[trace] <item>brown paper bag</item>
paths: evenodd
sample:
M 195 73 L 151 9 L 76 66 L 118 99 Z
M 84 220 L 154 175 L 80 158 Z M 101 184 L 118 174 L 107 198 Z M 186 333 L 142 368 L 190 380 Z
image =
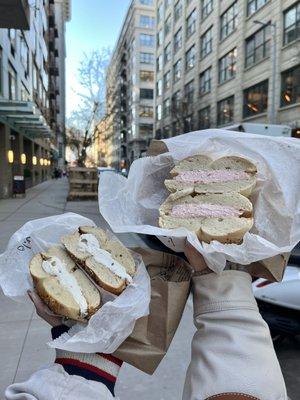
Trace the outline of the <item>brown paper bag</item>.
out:
M 148 249 L 140 249 L 133 249 L 142 255 L 145 264 L 151 279 L 151 291 L 150 314 L 137 320 L 133 332 L 125 341 L 114 354 L 117 357 L 143 371 L 149 374 L 153 374 L 166 353 L 174 336 L 182 316 L 190 289 L 191 270 L 188 264 L 177 256 Z

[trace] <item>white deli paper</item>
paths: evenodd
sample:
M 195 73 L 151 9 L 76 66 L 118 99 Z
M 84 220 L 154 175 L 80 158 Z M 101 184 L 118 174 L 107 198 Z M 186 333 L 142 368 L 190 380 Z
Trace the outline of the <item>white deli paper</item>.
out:
M 75 323 L 68 332 L 48 344 L 49 346 L 69 351 L 94 353 L 95 352 L 113 353 L 132 332 L 136 319 L 149 314 L 150 290 L 150 279 L 141 257 L 137 254 L 133 253 L 137 268 L 137 272 L 133 279 L 133 284 L 129 285 L 118 297 L 100 289 L 102 300 L 105 304 L 89 319 L 88 324 Z M 34 254 L 47 250 L 50 246 L 59 244 L 62 236 L 73 232 L 83 225 L 95 226 L 93 221 L 74 213 L 67 213 L 59 215 L 29 221 L 11 237 L 4 253 L 0 255 L 0 285 L 5 295 L 22 302 L 27 295 L 27 290 L 33 290 L 33 285 L 29 270 L 29 264 Z
M 110 172 L 100 175 L 99 192 L 99 210 L 114 232 L 132 232 L 155 235 L 165 244 L 174 251 L 182 251 L 186 239 L 203 255 L 207 263 L 214 271 L 219 272 L 224 268 L 227 260 L 245 265 L 283 253 L 290 252 L 300 240 L 300 140 L 294 138 L 272 137 L 215 129 L 186 133 L 164 141 L 169 151 L 157 156 L 138 159 L 131 166 L 128 178 Z M 239 156 L 247 158 L 258 166 L 257 185 L 251 197 L 254 207 L 254 227 L 244 237 L 242 244 L 222 244 L 214 240 L 209 244 L 199 241 L 195 233 L 183 228 L 169 230 L 158 227 L 159 207 L 169 194 L 165 187 L 164 182 L 175 162 L 196 154 L 204 154 L 214 159 L 224 156 Z

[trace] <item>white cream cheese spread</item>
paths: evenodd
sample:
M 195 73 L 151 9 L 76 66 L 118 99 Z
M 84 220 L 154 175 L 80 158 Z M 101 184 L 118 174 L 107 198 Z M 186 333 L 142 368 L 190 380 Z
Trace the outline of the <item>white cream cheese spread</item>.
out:
M 56 276 L 62 286 L 66 288 L 70 292 L 74 299 L 77 304 L 79 305 L 81 314 L 82 316 L 86 316 L 88 307 L 87 302 L 76 279 L 67 269 L 65 263 L 57 257 L 53 256 L 48 259 L 42 262 L 42 267 L 45 272 L 52 276 Z
M 98 262 L 102 264 L 109 269 L 109 270 L 122 279 L 125 279 L 128 283 L 132 283 L 132 277 L 127 273 L 125 268 L 119 262 L 112 258 L 111 254 L 107 251 L 101 248 L 98 239 L 92 234 L 81 234 L 79 241 L 79 247 L 80 251 L 89 253 L 94 258 L 96 262 Z

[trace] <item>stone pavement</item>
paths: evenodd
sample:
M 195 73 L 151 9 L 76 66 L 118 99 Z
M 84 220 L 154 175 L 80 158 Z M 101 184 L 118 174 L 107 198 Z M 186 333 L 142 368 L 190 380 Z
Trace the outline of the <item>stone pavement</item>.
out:
M 30 302 L 17 303 L 5 297 L 0 292 L 0 353 L 1 357 L 0 376 L 0 400 L 4 399 L 3 391 L 9 383 L 25 380 L 36 370 L 41 366 L 54 360 L 54 351 L 47 348 L 46 343 L 50 338 L 48 325 L 37 317 Z M 180 400 L 187 366 L 190 358 L 190 344 L 194 329 L 192 323 L 192 308 L 189 300 L 182 320 L 168 353 L 153 376 L 149 376 L 128 365 L 123 366 L 117 383 L 116 394 L 123 400 Z M 5 248 L 10 236 L 28 220 L 39 218 L 70 211 L 83 215 L 91 219 L 100 226 L 104 227 L 108 226 L 99 214 L 97 203 L 92 201 L 76 202 L 66 202 L 68 187 L 66 179 L 45 182 L 27 191 L 27 196 L 23 199 L 16 199 L 0 200 L 0 254 Z M 279 350 L 279 357 L 283 368 L 291 399 L 295 400 L 300 398 L 300 340 L 292 343 L 288 342 Z M 135 234 L 120 234 L 119 237 L 126 246 L 134 246 L 143 244 Z

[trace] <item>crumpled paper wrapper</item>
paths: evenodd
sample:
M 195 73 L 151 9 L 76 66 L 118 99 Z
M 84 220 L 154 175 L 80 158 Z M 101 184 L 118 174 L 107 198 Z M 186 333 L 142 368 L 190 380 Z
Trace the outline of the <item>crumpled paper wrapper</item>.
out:
M 300 140 L 295 138 L 274 137 L 227 131 L 219 129 L 210 129 L 177 136 L 163 141 L 169 151 L 154 157 L 147 157 L 136 160 L 131 167 L 128 178 L 109 172 L 101 175 L 99 186 L 99 204 L 100 212 L 115 232 L 132 232 L 155 235 L 165 244 L 174 251 L 182 251 L 186 239 L 203 255 L 209 267 L 219 273 L 225 266 L 226 260 L 240 264 L 246 265 L 278 255 L 290 252 L 300 240 Z M 254 227 L 244 237 L 242 244 L 222 244 L 214 240 L 209 244 L 199 241 L 196 234 L 184 228 L 169 230 L 158 227 L 158 209 L 169 193 L 164 186 L 164 181 L 168 176 L 174 162 L 195 154 L 205 154 L 214 159 L 224 156 L 239 156 L 247 158 L 258 166 L 257 185 L 251 197 L 254 207 Z

